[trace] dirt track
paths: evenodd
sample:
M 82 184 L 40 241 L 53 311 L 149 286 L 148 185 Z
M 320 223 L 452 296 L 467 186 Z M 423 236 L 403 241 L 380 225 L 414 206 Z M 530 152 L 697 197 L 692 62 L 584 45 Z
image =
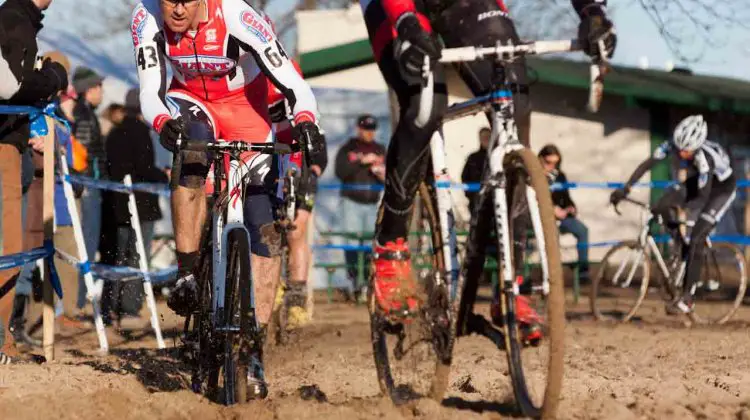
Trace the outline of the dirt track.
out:
M 513 415 L 511 392 L 503 354 L 485 352 L 475 339 L 462 339 L 457 347 L 448 398 L 440 405 L 426 399 L 407 411 L 397 409 L 380 396 L 372 360 L 366 308 L 322 303 L 316 305 L 316 321 L 293 346 L 273 349 L 266 362 L 272 391 L 267 400 L 229 408 L 214 404 L 188 390 L 189 369 L 174 359 L 172 351 L 156 351 L 153 336 L 140 330 L 127 338 L 111 332 L 112 354 L 104 358 L 93 356 L 96 341 L 93 332 L 80 335 L 63 334 L 59 340 L 58 361 L 44 365 L 27 364 L 0 368 L 0 419 L 58 418 L 63 419 L 95 418 L 128 419 L 158 418 L 349 419 L 398 418 L 451 419 L 496 418 Z M 559 419 L 628 419 L 632 418 L 675 419 L 750 419 L 750 307 L 743 307 L 728 327 L 686 329 L 672 318 L 656 317 L 634 325 L 604 326 L 582 317 L 583 306 L 569 308 L 574 319 L 567 326 L 566 377 Z M 327 397 L 327 402 L 305 401 L 298 395 L 300 385 L 317 385 Z M 167 307 L 163 307 L 164 325 L 171 344 L 177 320 L 169 317 Z M 472 393 L 459 392 L 458 387 L 469 378 L 474 389 L 463 387 Z

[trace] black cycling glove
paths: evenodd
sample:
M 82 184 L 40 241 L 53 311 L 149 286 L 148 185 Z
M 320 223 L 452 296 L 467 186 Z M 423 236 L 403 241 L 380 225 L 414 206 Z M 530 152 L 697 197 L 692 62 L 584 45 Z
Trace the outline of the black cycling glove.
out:
M 416 15 L 412 13 L 406 13 L 399 18 L 396 24 L 396 28 L 398 36 L 398 41 L 395 45 L 395 55 L 401 70 L 406 77 L 422 79 L 422 73 L 425 57 L 429 57 L 432 63 L 436 61 L 441 57 L 441 47 L 438 41 L 430 34 L 423 29 Z
M 611 204 L 616 206 L 617 205 L 624 199 L 628 196 L 629 192 L 629 188 L 625 187 L 621 188 L 619 188 L 612 192 L 611 196 L 610 197 L 610 202 Z
M 597 57 L 610 58 L 613 54 L 616 47 L 617 39 L 613 23 L 607 17 L 602 8 L 597 5 L 593 5 L 584 9 L 581 14 L 581 21 L 578 30 L 578 39 L 584 52 L 591 57 Z M 604 47 L 604 51 L 600 51 L 599 40 L 603 41 Z
M 178 139 L 181 137 L 186 139 L 187 135 L 184 121 L 182 117 L 179 117 L 175 119 L 171 119 L 163 124 L 160 134 L 160 143 L 164 148 L 173 153 L 175 152 Z
M 293 130 L 293 136 L 300 144 L 307 145 L 308 149 L 304 152 L 309 152 L 313 154 L 318 153 L 325 149 L 325 141 L 323 136 L 320 131 L 319 127 L 313 122 L 305 121 L 296 125 Z

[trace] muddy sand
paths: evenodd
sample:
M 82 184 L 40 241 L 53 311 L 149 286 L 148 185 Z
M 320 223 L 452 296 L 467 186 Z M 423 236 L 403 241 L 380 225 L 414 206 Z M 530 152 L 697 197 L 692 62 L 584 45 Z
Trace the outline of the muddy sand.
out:
M 315 322 L 288 347 L 272 347 L 266 359 L 271 392 L 268 399 L 232 407 L 215 404 L 189 390 L 189 368 L 177 359 L 174 347 L 178 321 L 162 303 L 160 307 L 169 349 L 158 350 L 149 329 L 121 335 L 109 330 L 111 353 L 105 357 L 95 356 L 96 338 L 93 332 L 76 333 L 65 330 L 58 335 L 57 360 L 42 365 L 31 363 L 0 367 L 0 419 L 148 419 L 374 419 L 379 418 L 470 419 L 515 417 L 504 354 L 490 349 L 476 337 L 461 339 L 456 349 L 448 394 L 442 404 L 423 399 L 408 409 L 398 409 L 380 395 L 371 352 L 368 316 L 365 307 L 341 303 L 327 304 L 322 301 L 316 305 Z M 565 385 L 558 415 L 562 419 L 750 419 L 750 306 L 744 306 L 728 326 L 684 328 L 680 322 L 657 313 L 632 324 L 612 326 L 595 323 L 585 315 L 586 298 L 578 307 L 568 307 L 572 316 L 567 326 Z M 323 392 L 319 399 L 302 399 L 298 388 L 315 385 Z

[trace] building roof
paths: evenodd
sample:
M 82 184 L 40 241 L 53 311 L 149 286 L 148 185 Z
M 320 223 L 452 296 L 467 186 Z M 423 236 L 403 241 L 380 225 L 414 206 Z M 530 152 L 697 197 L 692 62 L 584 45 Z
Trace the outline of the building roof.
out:
M 619 66 L 615 66 L 605 79 L 605 95 L 623 96 L 628 100 L 635 100 L 677 105 L 690 106 L 715 111 L 727 111 L 737 113 L 750 114 L 750 83 L 741 80 L 654 70 L 645 70 Z M 375 62 L 368 40 L 361 40 L 337 46 L 301 54 L 299 62 L 305 77 L 315 77 Z M 538 82 L 580 89 L 589 89 L 589 64 L 585 62 L 553 58 L 529 57 L 530 77 Z

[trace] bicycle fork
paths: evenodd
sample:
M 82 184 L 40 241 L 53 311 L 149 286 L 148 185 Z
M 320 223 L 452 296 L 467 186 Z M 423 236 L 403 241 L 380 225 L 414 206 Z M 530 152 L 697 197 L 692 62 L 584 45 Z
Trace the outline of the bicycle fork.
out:
M 454 227 L 455 220 L 452 208 L 451 185 L 445 158 L 444 140 L 440 129 L 433 134 L 430 144 L 434 180 L 436 191 L 437 209 L 438 213 L 444 260 L 444 272 L 438 274 L 437 285 L 441 287 L 447 279 L 451 292 L 451 299 L 455 297 L 458 274 L 458 263 L 457 246 Z

